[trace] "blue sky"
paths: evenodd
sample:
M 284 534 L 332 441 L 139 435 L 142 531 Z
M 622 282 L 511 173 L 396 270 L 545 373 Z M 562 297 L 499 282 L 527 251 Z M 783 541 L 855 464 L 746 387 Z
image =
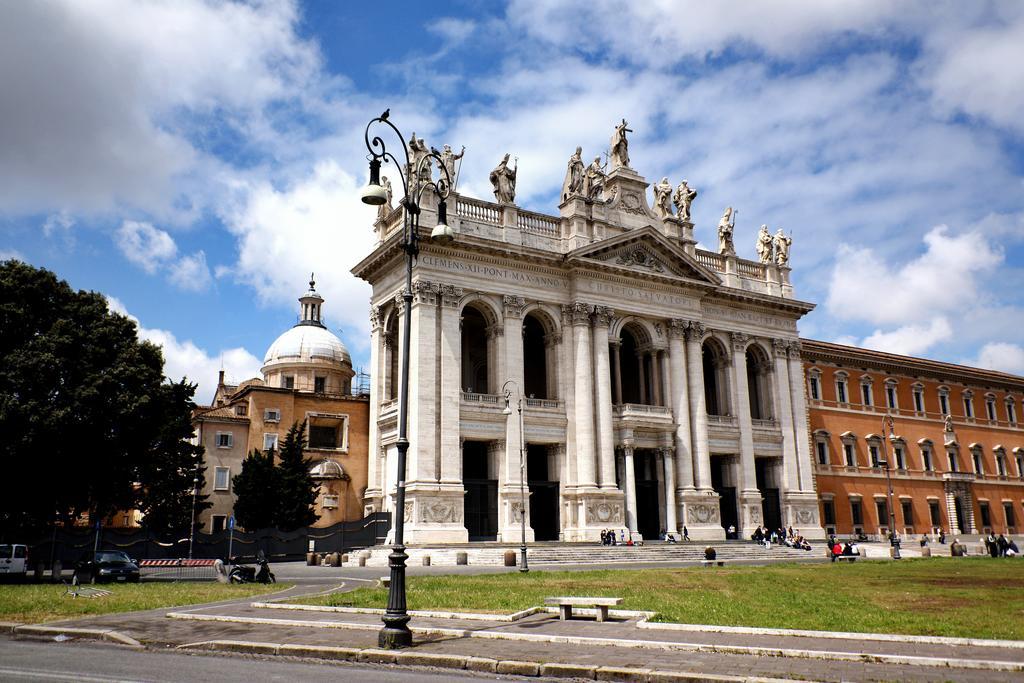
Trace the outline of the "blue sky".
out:
M 519 158 L 518 204 L 553 214 L 567 158 L 578 144 L 591 156 L 605 151 L 613 125 L 625 116 L 632 126 L 631 164 L 650 181 L 686 179 L 701 192 L 692 207 L 698 239 L 710 245 L 724 206 L 737 207 L 736 248 L 749 258 L 760 223 L 794 232 L 793 274 L 799 297 L 820 304 L 801 326 L 804 336 L 1024 373 L 1024 191 L 1024 5 L 1014 2 L 614 2 L 598 0 L 422 3 L 148 1 L 46 1 L 0 4 L 0 254 L 50 268 L 77 287 L 97 290 L 138 321 L 143 335 L 163 345 L 169 374 L 200 382 L 200 399 L 208 399 L 221 366 L 236 381 L 256 374 L 266 347 L 296 319 L 297 297 L 315 270 L 329 325 L 343 337 L 358 366 L 367 364 L 368 288 L 347 272 L 370 248 L 373 210 L 358 203 L 358 189 L 365 181 L 364 124 L 389 106 L 402 132 L 465 150 L 459 190 L 490 199 L 487 173 L 506 151 Z

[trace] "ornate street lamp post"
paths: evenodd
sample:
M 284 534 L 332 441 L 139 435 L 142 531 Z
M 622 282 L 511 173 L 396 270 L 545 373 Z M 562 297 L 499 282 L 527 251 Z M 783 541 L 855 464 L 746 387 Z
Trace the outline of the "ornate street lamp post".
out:
M 431 240 L 440 244 L 450 244 L 455 234 L 447 224 L 445 201 L 450 194 L 451 180 L 439 153 L 433 148 L 413 163 L 401 132 L 389 119 L 389 109 L 368 123 L 365 134 L 365 143 L 371 155 L 369 159 L 370 179 L 360 198 L 365 204 L 379 206 L 387 203 L 387 193 L 380 183 L 381 162 L 393 162 L 402 181 L 404 195 L 401 203 L 404 211 L 401 247 L 406 252 L 406 276 L 403 294 L 404 312 L 402 319 L 402 359 L 399 387 L 399 407 L 397 449 L 397 477 L 394 510 L 394 546 L 389 556 L 390 580 L 388 600 L 378 641 L 379 647 L 393 649 L 407 647 L 412 644 L 406 601 L 405 571 L 407 558 L 404 543 L 405 479 L 409 443 L 407 430 L 411 333 L 412 275 L 413 265 L 419 249 L 420 196 L 428 189 L 438 197 L 437 223 L 431 234 Z M 370 130 L 375 124 L 385 126 L 397 136 L 405 157 L 404 164 L 388 150 L 380 136 L 370 136 Z M 431 158 L 436 160 L 440 177 L 434 183 L 430 171 Z
M 520 571 L 524 573 L 528 572 L 527 552 L 525 522 L 526 508 L 525 485 L 525 462 L 524 453 L 526 448 L 523 415 L 523 398 L 518 384 L 513 380 L 507 380 L 503 385 L 502 390 L 504 394 L 505 404 L 504 415 L 511 416 L 512 412 L 510 405 L 511 389 L 507 388 L 511 384 L 516 387 L 520 442 L 519 455 L 520 490 L 521 555 Z
M 900 541 L 896 529 L 894 501 L 894 495 L 890 472 L 890 463 L 885 448 L 885 437 L 882 439 L 884 459 L 879 464 L 884 466 L 886 474 L 888 491 L 887 502 L 890 521 L 890 541 L 892 548 L 892 555 L 893 559 L 901 559 L 900 548 Z M 894 431 L 894 419 L 889 413 L 883 419 L 883 433 L 888 430 L 888 439 L 893 449 L 895 455 L 895 450 L 897 438 Z
M 193 456 L 196 460 L 193 482 L 192 493 L 191 522 L 190 526 L 188 559 L 193 559 L 193 547 L 196 523 L 195 517 L 199 482 L 199 472 L 200 462 L 198 456 Z

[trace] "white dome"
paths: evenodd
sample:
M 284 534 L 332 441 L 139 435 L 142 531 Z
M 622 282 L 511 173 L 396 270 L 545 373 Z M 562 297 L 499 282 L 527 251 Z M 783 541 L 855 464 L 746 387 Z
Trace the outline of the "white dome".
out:
M 265 354 L 264 364 L 324 361 L 351 364 L 350 354 L 339 338 L 327 329 L 318 325 L 299 324 L 286 331 L 273 342 Z

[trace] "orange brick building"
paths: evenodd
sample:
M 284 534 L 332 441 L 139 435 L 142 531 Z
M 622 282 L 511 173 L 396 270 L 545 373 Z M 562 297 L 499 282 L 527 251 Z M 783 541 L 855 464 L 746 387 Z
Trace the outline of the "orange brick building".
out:
M 958 534 L 1017 533 L 1024 525 L 1024 378 L 1002 373 L 810 340 L 802 340 L 812 455 L 822 523 L 826 531 L 843 535 L 858 533 L 884 536 L 890 528 L 886 463 L 890 464 L 895 529 L 901 534 Z
M 278 450 L 292 424 L 306 422 L 307 456 L 313 460 L 312 473 L 320 488 L 315 509 L 320 518 L 315 526 L 322 527 L 363 518 L 362 498 L 367 485 L 369 417 L 369 395 L 353 393 L 351 357 L 341 341 L 322 324 L 321 311 L 323 300 L 310 281 L 310 290 L 300 298 L 300 322 L 279 336 L 266 352 L 261 378 L 253 378 L 236 385 L 225 384 L 223 371 L 211 406 L 197 409 L 193 419 L 198 441 L 205 447 L 206 481 L 204 491 L 212 505 L 197 522 L 199 530 L 223 531 L 234 507 L 233 477 L 241 471 L 242 461 L 251 450 Z

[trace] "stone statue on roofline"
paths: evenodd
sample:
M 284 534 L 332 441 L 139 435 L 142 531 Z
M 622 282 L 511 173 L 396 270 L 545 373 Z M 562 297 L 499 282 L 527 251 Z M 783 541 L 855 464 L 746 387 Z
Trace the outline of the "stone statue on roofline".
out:
M 627 121 L 623 118 L 621 124 L 617 125 L 611 139 L 611 143 L 609 157 L 609 170 L 613 170 L 619 167 L 629 167 L 628 141 L 626 133 L 633 132 L 628 126 Z
M 685 222 L 690 222 L 691 218 L 690 210 L 692 202 L 697 195 L 697 189 L 692 189 L 688 186 L 688 182 L 685 178 L 677 188 L 673 196 L 673 202 L 676 206 L 678 219 Z
M 719 247 L 719 253 L 728 256 L 735 255 L 735 249 L 733 241 L 733 233 L 735 225 L 735 215 L 736 213 L 732 207 L 727 207 L 718 225 Z
M 589 199 L 597 200 L 603 198 L 605 175 L 600 156 L 596 156 L 589 166 L 585 169 L 584 179 L 583 194 Z
M 663 177 L 661 181 L 653 186 L 654 196 L 655 201 L 654 206 L 657 217 L 663 219 L 672 216 L 672 203 L 671 205 L 672 186 L 668 181 L 667 177 Z
M 789 260 L 789 252 L 792 242 L 792 237 L 787 237 L 780 227 L 774 237 L 775 263 L 779 266 L 788 266 Z
M 501 161 L 490 174 L 489 178 L 492 185 L 495 197 L 498 202 L 504 204 L 510 204 L 514 203 L 515 196 L 517 167 L 510 168 L 508 164 L 509 160 L 510 154 L 506 153 Z
M 578 145 L 575 152 L 570 158 L 567 165 L 566 174 L 562 189 L 562 201 L 567 200 L 571 196 L 584 194 L 585 175 L 586 171 L 585 166 L 582 160 L 582 148 Z
M 428 156 L 429 150 L 422 138 L 418 138 L 413 131 L 408 145 L 411 168 L 408 174 L 411 180 L 412 173 L 419 167 L 420 160 Z M 432 175 L 432 164 L 429 158 L 420 171 L 420 179 L 429 182 Z
M 770 264 L 773 259 L 773 240 L 766 224 L 762 224 L 756 242 L 756 250 L 759 260 L 763 264 Z
M 455 154 L 452 150 L 451 145 L 445 144 L 440 156 L 453 186 L 454 187 L 457 176 L 456 171 L 456 161 L 461 159 L 464 155 L 465 149 L 464 145 L 459 153 Z

